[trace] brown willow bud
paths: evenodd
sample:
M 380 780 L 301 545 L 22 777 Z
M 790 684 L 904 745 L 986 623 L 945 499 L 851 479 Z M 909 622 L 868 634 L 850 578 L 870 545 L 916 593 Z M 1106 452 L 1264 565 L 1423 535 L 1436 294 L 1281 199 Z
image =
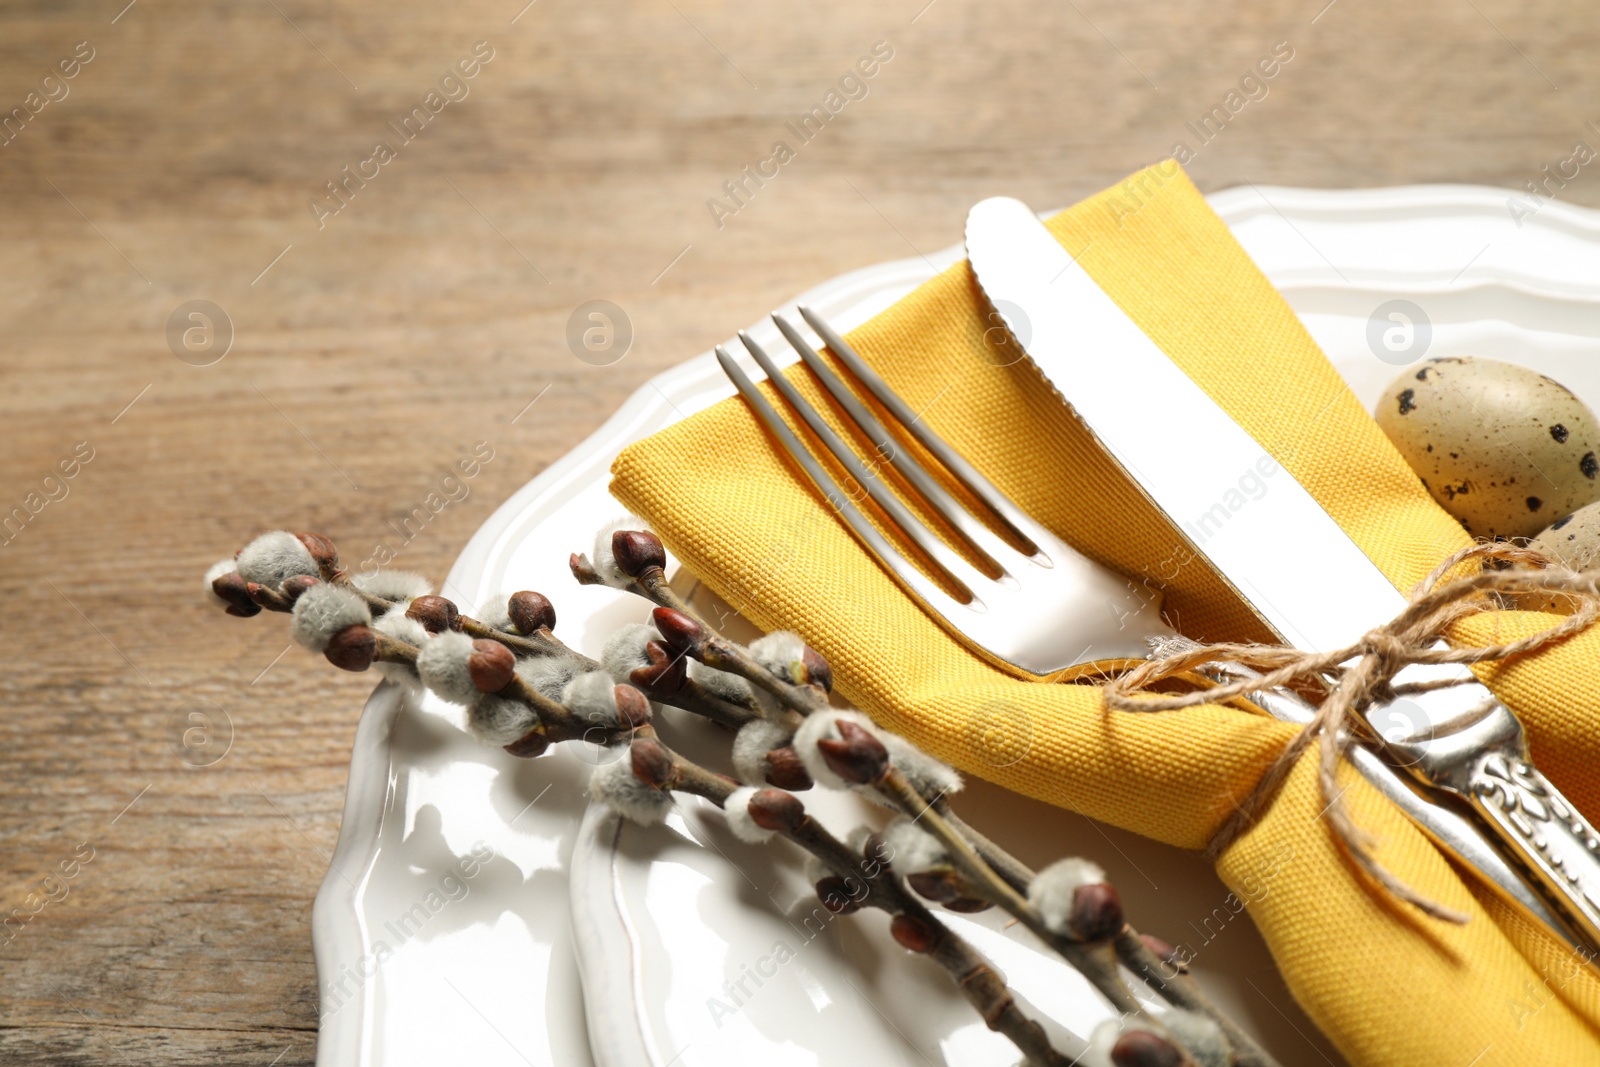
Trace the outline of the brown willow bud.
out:
M 685 613 L 672 608 L 658 607 L 652 611 L 652 621 L 668 649 L 677 654 L 685 654 L 696 657 L 709 635 L 704 625 Z
M 1158 937 L 1148 934 L 1140 934 L 1139 938 L 1146 948 L 1154 954 L 1163 962 L 1181 972 L 1187 972 L 1187 959 L 1169 943 Z
M 534 758 L 543 754 L 549 747 L 550 741 L 541 728 L 537 727 L 517 740 L 503 746 L 504 750 L 513 755 L 522 758 Z
M 325 656 L 334 666 L 347 671 L 358 672 L 367 670 L 376 656 L 376 638 L 374 632 L 366 625 L 351 625 L 333 635 L 324 651 Z
M 649 722 L 651 718 L 651 709 L 649 700 L 635 687 L 624 685 L 615 685 L 613 692 L 619 718 L 624 725 L 636 728 Z
M 748 801 L 748 812 L 752 819 L 759 827 L 776 832 L 792 833 L 802 825 L 806 818 L 805 808 L 802 802 L 788 793 L 775 789 L 764 789 L 756 792 Z
M 268 610 L 286 612 L 291 611 L 292 607 L 286 597 L 276 589 L 253 582 L 245 582 L 246 595 L 257 605 Z
M 860 785 L 872 784 L 882 779 L 889 767 L 887 749 L 873 734 L 859 726 L 844 719 L 840 719 L 835 721 L 841 739 L 824 738 L 817 743 L 818 749 L 831 770 L 847 782 Z
M 796 749 L 791 745 L 769 750 L 765 755 L 767 782 L 779 789 L 801 791 L 812 788 L 814 783 L 800 758 Z
M 823 657 L 808 645 L 804 649 L 800 663 L 803 677 L 795 680 L 803 684 L 813 684 L 820 687 L 826 692 L 831 692 L 833 687 L 833 676 L 831 667 Z
M 664 549 L 661 541 L 653 532 L 638 530 L 619 530 L 612 534 L 612 550 L 618 569 L 627 576 L 637 578 L 649 567 L 664 568 L 666 563 Z
M 222 575 L 213 581 L 211 588 L 217 596 L 228 602 L 227 613 L 240 617 L 251 617 L 262 611 L 261 606 L 254 601 L 249 594 L 246 581 L 234 570 Z
M 304 532 L 294 534 L 306 548 L 318 566 L 324 579 L 332 579 L 340 573 L 338 551 L 333 542 L 320 534 Z
M 921 918 L 907 914 L 897 914 L 891 922 L 891 934 L 902 946 L 913 952 L 925 954 L 932 951 L 936 944 L 937 938 L 935 929 Z
M 459 629 L 459 611 L 453 602 L 445 598 L 430 594 L 414 598 L 407 608 L 406 615 L 422 624 L 429 633 L 441 633 L 446 631 Z
M 1110 1051 L 1112 1063 L 1119 1067 L 1180 1067 L 1191 1062 L 1179 1049 L 1166 1039 L 1148 1030 L 1134 1029 L 1120 1036 Z
M 920 897 L 937 902 L 946 903 L 959 899 L 962 895 L 964 884 L 954 870 L 947 867 L 941 867 L 916 872 L 906 876 L 906 882 Z
M 652 640 L 647 643 L 644 650 L 651 663 L 647 666 L 637 668 L 630 673 L 630 681 L 642 687 L 664 694 L 678 693 L 687 681 L 687 658 L 673 654 L 659 641 Z
M 512 679 L 515 668 L 515 655 L 504 645 L 490 639 L 475 639 L 468 660 L 468 670 L 474 685 L 481 692 L 494 693 L 505 687 Z
M 629 756 L 634 776 L 643 783 L 659 790 L 666 791 L 677 781 L 672 754 L 659 741 L 648 737 L 635 738 L 630 748 Z
M 518 591 L 508 598 L 507 611 L 512 624 L 523 634 L 532 634 L 541 629 L 553 630 L 556 624 L 556 614 L 552 604 L 544 595 L 533 591 Z
M 1079 886 L 1074 892 L 1069 927 L 1074 936 L 1085 942 L 1101 941 L 1113 937 L 1120 932 L 1125 924 L 1123 907 L 1117 890 L 1107 882 Z
M 833 875 L 829 875 L 819 880 L 815 887 L 818 898 L 825 908 L 832 913 L 841 915 L 853 913 L 860 910 L 861 906 L 851 893 L 849 883 L 843 878 Z
M 947 910 L 960 913 L 973 913 L 985 911 L 993 906 L 992 902 L 976 898 L 961 897 L 943 903 L 943 907 Z
M 321 582 L 318 578 L 307 575 L 299 575 L 291 577 L 284 581 L 281 587 L 282 595 L 292 604 L 308 590 Z

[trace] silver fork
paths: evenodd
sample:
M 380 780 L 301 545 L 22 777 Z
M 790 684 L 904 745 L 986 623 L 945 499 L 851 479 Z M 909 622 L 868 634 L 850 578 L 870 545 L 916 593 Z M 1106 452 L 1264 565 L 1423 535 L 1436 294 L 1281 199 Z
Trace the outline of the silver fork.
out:
M 720 365 L 756 415 L 877 562 L 922 607 L 964 645 L 1001 668 L 1038 680 L 1051 680 L 1070 669 L 1098 661 L 1143 659 L 1151 653 L 1194 647 L 1161 620 L 1159 596 L 1081 555 L 1024 513 L 936 434 L 817 313 L 803 306 L 798 311 L 843 366 L 946 471 L 989 510 L 1006 536 L 998 536 L 941 486 L 838 377 L 800 332 L 783 315 L 772 315 L 776 326 L 845 414 L 908 484 L 907 492 L 944 521 L 991 573 L 971 565 L 903 504 L 870 463 L 842 440 L 756 341 L 742 331 L 738 337 L 779 393 L 888 519 L 926 558 L 938 581 L 910 561 L 867 519 L 722 345 L 715 348 Z M 1446 798 L 1423 797 L 1404 774 L 1373 749 L 1355 745 L 1350 760 L 1364 776 L 1436 842 L 1512 902 L 1578 948 L 1586 941 L 1548 907 L 1538 888 L 1512 868 L 1469 817 Z M 1489 817 L 1510 822 L 1536 811 L 1543 793 L 1527 765 L 1507 749 L 1504 792 L 1478 804 Z M 1290 691 L 1257 693 L 1251 701 L 1276 718 L 1293 723 L 1308 722 L 1313 710 Z M 1417 764 L 1439 754 L 1418 745 L 1388 738 L 1387 757 Z M 1218 682 L 1251 676 L 1235 664 L 1208 664 L 1197 672 Z M 1548 871 L 1534 872 L 1537 884 L 1555 880 L 1563 861 L 1559 856 Z M 1493 732 L 1504 723 L 1492 716 L 1470 734 Z M 1561 812 L 1544 812 L 1540 818 L 1562 818 Z
M 801 306 L 798 312 L 855 378 L 946 471 L 989 510 L 1006 536 L 998 536 L 952 495 L 885 428 L 787 319 L 775 313 L 773 322 L 852 423 L 871 441 L 877 457 L 869 463 L 840 438 L 755 340 L 742 331 L 738 337 L 779 393 L 892 524 L 926 559 L 932 577 L 907 558 L 862 513 L 722 346 L 715 349 L 722 368 L 765 426 L 834 509 L 860 543 L 901 587 L 963 644 L 994 664 L 1037 680 L 1055 679 L 1068 669 L 1093 661 L 1143 659 L 1148 636 L 1173 633 L 1160 618 L 1160 597 L 1081 555 L 1023 512 L 946 443 L 860 357 L 846 341 L 812 310 Z M 951 548 L 900 500 L 875 469 L 882 459 L 904 477 L 909 493 L 947 524 L 964 547 L 984 565 L 981 570 Z

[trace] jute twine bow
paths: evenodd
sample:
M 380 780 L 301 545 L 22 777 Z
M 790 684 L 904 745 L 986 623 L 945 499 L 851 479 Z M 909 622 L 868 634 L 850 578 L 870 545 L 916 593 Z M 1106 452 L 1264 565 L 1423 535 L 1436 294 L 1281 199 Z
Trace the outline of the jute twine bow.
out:
M 1319 784 L 1325 807 L 1322 816 L 1343 852 L 1382 889 L 1435 918 L 1465 924 L 1468 916 L 1421 896 L 1382 866 L 1373 856 L 1374 840 L 1352 820 L 1335 779 L 1339 758 L 1352 737 L 1373 734 L 1360 712 L 1372 704 L 1458 683 L 1392 684 L 1396 675 L 1410 664 L 1475 664 L 1529 653 L 1581 631 L 1600 618 L 1600 569 L 1580 573 L 1556 566 L 1540 554 L 1504 543 L 1476 544 L 1446 557 L 1415 589 L 1408 607 L 1389 623 L 1373 629 L 1349 647 L 1323 653 L 1309 653 L 1285 647 L 1250 644 L 1214 644 L 1152 659 L 1111 681 L 1101 689 L 1108 708 L 1144 713 L 1167 711 L 1228 700 L 1306 679 L 1324 686 L 1328 677 L 1336 679 L 1314 714 L 1221 827 L 1205 851 L 1215 860 L 1256 821 L 1273 801 L 1296 762 L 1314 741 L 1320 741 Z M 1454 649 L 1440 646 L 1441 635 L 1459 619 L 1505 606 L 1494 594 L 1543 593 L 1573 610 L 1557 625 L 1530 636 L 1500 644 Z M 1154 694 L 1143 690 L 1158 682 L 1216 661 L 1239 663 L 1261 672 L 1259 678 L 1235 681 L 1184 694 Z M 1450 572 L 1475 559 L 1503 565 L 1445 581 Z

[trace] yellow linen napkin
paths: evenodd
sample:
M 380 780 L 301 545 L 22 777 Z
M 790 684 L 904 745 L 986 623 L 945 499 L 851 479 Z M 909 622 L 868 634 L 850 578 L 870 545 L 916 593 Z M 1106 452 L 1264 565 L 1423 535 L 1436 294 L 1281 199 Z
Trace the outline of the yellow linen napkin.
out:
M 1221 705 L 1153 715 L 1107 713 L 1094 686 L 1023 683 L 986 665 L 915 608 L 777 452 L 741 401 L 734 398 L 627 449 L 613 467 L 612 493 L 653 525 L 680 560 L 761 627 L 796 629 L 832 662 L 841 691 L 880 722 L 974 775 L 1181 847 L 1201 848 L 1294 732 L 1288 725 Z M 1466 927 L 1444 926 L 1377 898 L 1344 861 L 1318 817 L 1323 805 L 1309 761 L 1298 767 L 1268 814 L 1219 861 L 1220 876 L 1248 906 L 1300 1004 L 1357 1066 L 1600 1063 L 1600 982 L 1561 944 L 1464 878 L 1401 814 L 1350 770 L 1346 800 L 1379 841 L 1379 860 L 1426 896 L 1472 915 Z M 1173 161 L 1146 170 L 1052 218 L 1050 229 L 1130 316 L 1309 490 L 1403 592 L 1468 536 L 1437 507 L 1280 297 Z M 964 262 L 951 268 L 849 335 L 853 345 L 932 426 L 1027 511 L 1086 554 L 1125 574 L 1165 586 L 1167 614 L 1186 635 L 1205 640 L 1266 639 L 1261 627 L 1204 563 L 1189 559 L 1172 528 L 1108 461 L 1030 363 L 1002 364 L 981 294 Z M 1600 812 L 1600 732 L 1592 728 L 1600 686 L 1600 633 L 1591 632 L 1481 676 L 1524 719 L 1539 765 L 1591 818 Z M 1554 624 L 1554 616 L 1522 612 L 1462 625 L 1461 641 Z M 789 374 L 814 401 L 819 391 L 808 371 Z M 1128 382 L 1128 407 L 1140 407 L 1138 382 Z

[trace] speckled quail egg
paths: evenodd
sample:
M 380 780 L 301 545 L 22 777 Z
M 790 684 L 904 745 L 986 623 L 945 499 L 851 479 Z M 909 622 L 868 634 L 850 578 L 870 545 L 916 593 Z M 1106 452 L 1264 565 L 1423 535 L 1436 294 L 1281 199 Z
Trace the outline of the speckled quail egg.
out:
M 1600 503 L 1594 503 L 1558 520 L 1533 538 L 1528 547 L 1571 569 L 1579 571 L 1600 568 Z
M 1379 425 L 1423 481 L 1435 500 L 1475 536 L 1494 538 L 1532 537 L 1557 517 L 1570 514 L 1600 499 L 1600 428 L 1592 411 L 1560 383 L 1519 365 L 1469 357 L 1431 359 L 1408 370 L 1387 387 L 1375 411 Z

